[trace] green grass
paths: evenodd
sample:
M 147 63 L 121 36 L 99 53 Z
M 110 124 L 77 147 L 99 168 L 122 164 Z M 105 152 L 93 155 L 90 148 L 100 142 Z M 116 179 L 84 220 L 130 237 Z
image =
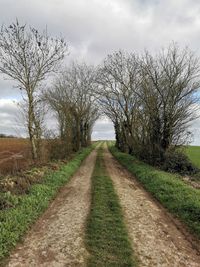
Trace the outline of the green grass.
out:
M 186 154 L 192 162 L 196 167 L 200 168 L 200 146 L 187 146 L 186 149 Z
M 189 186 L 184 183 L 177 175 L 168 173 L 157 169 L 138 160 L 134 157 L 130 155 L 123 153 L 118 150 L 111 144 L 109 146 L 111 152 L 122 165 L 126 168 L 143 184 L 147 191 L 151 192 L 154 197 L 164 206 L 172 213 L 188 226 L 188 229 L 193 233 L 200 239 L 200 191 Z
M 78 153 L 75 156 L 70 162 L 63 166 L 61 168 L 59 171 L 50 171 L 44 178 L 40 184 L 36 184 L 32 186 L 28 194 L 19 196 L 15 196 L 5 192 L 5 195 L 1 194 L 0 197 L 4 197 L 7 202 L 13 207 L 0 211 L 0 261 L 5 258 L 20 239 L 29 228 L 30 226 L 48 206 L 50 201 L 55 197 L 60 187 L 61 187 L 66 183 L 79 167 L 81 163 L 92 150 L 94 146 L 92 146 L 82 150 Z
M 132 251 L 125 225 L 124 225 L 122 212 L 117 195 L 116 194 L 111 180 L 108 176 L 106 172 L 102 154 L 102 150 L 100 147 L 98 154 L 95 168 L 92 177 L 92 191 L 91 210 L 88 219 L 86 234 L 86 243 L 90 256 L 88 260 L 88 267 L 113 267 L 136 266 L 132 257 Z

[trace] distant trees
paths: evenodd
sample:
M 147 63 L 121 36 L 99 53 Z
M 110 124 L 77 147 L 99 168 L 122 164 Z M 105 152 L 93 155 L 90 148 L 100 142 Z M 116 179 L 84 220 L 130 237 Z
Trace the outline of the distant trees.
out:
M 134 91 L 138 88 L 139 78 L 138 80 L 139 71 L 138 58 L 135 54 L 130 54 L 120 51 L 108 56 L 105 60 L 103 66 L 100 66 L 97 76 L 97 82 L 100 87 L 99 94 L 100 92 L 100 102 L 104 107 L 105 114 L 111 119 L 114 124 L 116 135 L 117 144 L 118 148 L 124 151 L 131 153 L 133 152 L 134 145 L 133 143 L 135 138 L 134 134 L 135 130 L 136 122 L 134 122 L 134 118 L 138 103 L 138 98 Z
M 29 28 L 25 25 L 20 25 L 18 21 L 7 27 L 2 25 L 0 35 L 0 72 L 4 74 L 17 82 L 20 89 L 25 93 L 24 98 L 27 107 L 25 117 L 27 120 L 27 127 L 32 147 L 32 156 L 34 160 L 38 158 L 39 140 L 40 142 L 42 131 L 41 132 L 40 104 L 40 100 L 38 96 L 38 92 L 42 81 L 46 78 L 48 74 L 58 69 L 59 64 L 63 59 L 67 47 L 65 41 L 61 38 L 53 38 L 48 35 L 47 30 L 40 34 L 35 28 Z
M 164 161 L 165 153 L 171 146 L 183 144 L 187 138 L 188 132 L 188 125 L 194 118 L 194 113 L 196 98 L 196 93 L 199 87 L 199 81 L 200 68 L 199 61 L 189 49 L 180 50 L 178 46 L 173 44 L 166 49 L 153 56 L 147 52 L 141 56 L 131 53 L 127 53 L 120 51 L 108 56 L 100 67 L 98 72 L 97 81 L 100 87 L 100 102 L 104 107 L 105 114 L 107 114 L 113 122 L 116 130 L 116 144 L 121 150 L 135 154 L 153 164 L 159 164 Z
M 13 135 L 9 135 L 1 133 L 0 134 L 0 138 L 18 138 Z
M 89 145 L 91 141 L 91 134 L 92 128 L 95 122 L 99 116 L 99 112 L 97 104 L 94 93 L 96 85 L 94 81 L 95 73 L 94 68 L 85 64 L 72 63 L 69 67 L 64 69 L 54 82 L 52 87 L 45 94 L 45 98 L 47 102 L 55 113 L 58 121 L 59 127 L 59 132 L 60 138 L 65 145 L 65 154 L 74 151 L 78 151 L 82 147 Z

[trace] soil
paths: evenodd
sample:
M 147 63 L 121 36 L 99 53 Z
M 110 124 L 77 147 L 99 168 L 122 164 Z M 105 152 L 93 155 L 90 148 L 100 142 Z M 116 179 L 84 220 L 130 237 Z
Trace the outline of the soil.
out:
M 93 151 L 82 164 L 80 168 L 67 184 L 62 189 L 44 214 L 39 219 L 25 237 L 23 243 L 19 244 L 12 253 L 6 266 L 13 267 L 25 267 L 41 266 L 45 267 L 80 266 L 85 266 L 86 259 L 88 255 L 84 245 L 84 236 L 86 219 L 90 208 L 91 182 L 91 177 L 96 158 L 96 151 Z
M 13 267 L 34 267 L 38 266 L 47 267 L 62 267 L 66 266 L 73 267 L 75 266 L 80 267 L 86 266 L 87 257 L 89 256 L 84 244 L 84 236 L 87 217 L 90 209 L 91 191 L 91 178 L 96 158 L 96 151 L 93 151 L 82 164 L 80 168 L 67 184 L 62 188 L 55 199 L 50 205 L 46 212 L 41 216 L 25 237 L 23 243 L 19 244 L 11 254 L 6 266 Z M 199 243 L 195 243 L 195 241 L 182 224 L 176 222 L 175 218 L 171 215 L 149 194 L 143 188 L 131 174 L 116 161 L 106 147 L 104 147 L 104 157 L 107 170 L 112 180 L 120 201 L 124 214 L 124 218 L 128 231 L 134 254 L 138 258 L 139 267 L 200 267 L 200 250 Z
M 172 218 L 165 209 L 160 206 L 141 186 L 132 175 L 119 164 L 113 157 L 106 147 L 105 149 L 104 156 L 107 169 L 112 180 L 120 201 L 124 214 L 125 221 L 134 253 L 138 259 L 139 267 L 200 267 L 200 257 L 199 253 L 200 249 L 198 243 L 194 244 L 191 240 L 193 240 L 189 233 L 185 234 L 185 228 L 183 232 Z

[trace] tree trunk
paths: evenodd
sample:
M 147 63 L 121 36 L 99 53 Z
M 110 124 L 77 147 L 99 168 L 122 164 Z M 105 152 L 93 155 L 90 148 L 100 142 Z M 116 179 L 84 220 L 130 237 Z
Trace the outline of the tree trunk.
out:
M 81 135 L 80 130 L 80 120 L 78 117 L 76 120 L 76 145 L 75 143 L 76 150 L 77 152 L 80 148 L 80 139 Z
M 38 156 L 37 149 L 36 141 L 37 143 L 36 137 L 34 133 L 34 109 L 33 100 L 33 96 L 29 91 L 28 97 L 28 127 L 30 143 L 31 143 L 32 157 L 33 160 L 37 160 Z M 30 91 L 32 90 L 28 90 Z

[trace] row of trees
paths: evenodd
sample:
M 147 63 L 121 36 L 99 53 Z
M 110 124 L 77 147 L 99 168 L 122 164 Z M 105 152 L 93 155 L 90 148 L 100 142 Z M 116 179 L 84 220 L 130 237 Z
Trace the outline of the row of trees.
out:
M 28 131 L 30 141 L 32 150 L 32 156 L 33 160 L 37 160 L 41 157 L 42 138 L 44 137 L 46 120 L 45 114 L 49 108 L 56 114 L 59 126 L 60 149 L 64 147 L 64 154 L 79 150 L 81 146 L 86 146 L 90 143 L 92 127 L 99 114 L 94 100 L 94 69 L 83 64 L 73 64 L 61 72 L 61 65 L 68 48 L 66 43 L 63 38 L 53 38 L 48 35 L 47 31 L 40 33 L 34 28 L 27 28 L 27 25 L 20 25 L 18 21 L 7 27 L 3 25 L 0 32 L 0 72 L 6 76 L 17 82 L 17 86 L 21 91 L 23 100 L 20 104 L 24 122 Z M 58 73 L 53 85 L 44 91 L 44 81 L 51 73 Z
M 74 63 L 66 68 L 61 68 L 61 64 L 68 49 L 65 41 L 61 38 L 50 38 L 46 32 L 40 33 L 32 28 L 27 29 L 26 25 L 19 25 L 18 21 L 8 27 L 2 26 L 0 34 L 0 72 L 18 82 L 18 86 L 22 92 L 24 101 L 23 112 L 32 148 L 32 159 L 38 159 L 40 152 L 41 142 L 44 131 L 43 127 L 45 123 L 44 108 L 46 104 L 56 116 L 59 127 L 59 138 L 64 149 L 64 154 L 79 150 L 82 146 L 87 146 L 90 142 L 92 128 L 95 122 L 102 112 L 108 116 L 114 124 L 116 135 L 116 146 L 123 151 L 134 154 L 143 159 L 153 164 L 159 164 L 165 160 L 165 155 L 169 148 L 184 144 L 188 138 L 188 125 L 194 118 L 195 104 L 197 100 L 196 93 L 199 87 L 199 81 L 200 67 L 198 58 L 188 49 L 181 50 L 178 46 L 174 44 L 154 55 L 147 52 L 141 55 L 119 51 L 107 56 L 103 63 L 96 68 L 83 64 Z M 52 72 L 58 73 L 52 85 L 45 91 L 43 87 L 45 78 Z
M 72 151 L 78 151 L 81 147 L 85 147 L 89 145 L 91 141 L 91 135 L 93 126 L 100 114 L 97 106 L 95 94 L 94 69 L 86 64 L 80 64 L 74 63 L 64 70 L 55 80 L 52 87 L 45 92 L 44 97 L 51 108 L 56 115 L 59 126 L 59 134 L 60 138 L 64 145 L 66 153 L 70 153 Z
M 97 81 L 100 87 L 100 101 L 104 108 L 106 114 L 112 121 L 114 125 L 116 134 L 116 146 L 123 151 L 134 154 L 152 164 L 161 164 L 165 159 L 165 153 L 172 147 L 184 144 L 188 139 L 189 134 L 188 129 L 189 124 L 195 117 L 195 104 L 197 100 L 197 93 L 200 83 L 199 77 L 200 73 L 200 68 L 199 61 L 191 51 L 187 48 L 183 50 L 179 49 L 177 45 L 173 44 L 167 49 L 162 51 L 156 55 L 152 55 L 148 52 L 141 56 L 133 53 L 127 53 L 120 51 L 108 56 L 105 60 L 103 65 L 99 69 L 97 77 Z

